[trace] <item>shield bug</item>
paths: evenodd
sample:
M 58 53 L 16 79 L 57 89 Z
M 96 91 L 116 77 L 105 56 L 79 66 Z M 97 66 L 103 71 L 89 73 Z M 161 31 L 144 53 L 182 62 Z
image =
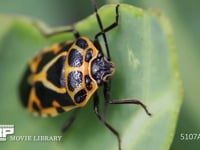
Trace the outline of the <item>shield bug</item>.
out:
M 19 91 L 22 103 L 30 112 L 43 116 L 55 116 L 73 109 L 74 111 L 62 129 L 64 131 L 70 127 L 74 120 L 78 112 L 79 108 L 84 107 L 93 96 L 94 103 L 93 108 L 96 115 L 99 120 L 117 137 L 119 150 L 121 149 L 121 140 L 118 131 L 111 126 L 100 112 L 99 109 L 99 103 L 98 88 L 103 85 L 104 89 L 104 96 L 105 104 L 136 104 L 141 106 L 149 116 L 151 114 L 143 103 L 139 100 L 131 99 L 111 100 L 110 96 L 111 86 L 111 78 L 115 71 L 115 66 L 111 59 L 109 47 L 106 35 L 107 32 L 114 29 L 118 26 L 119 18 L 119 10 L 120 4 L 116 5 L 115 10 L 116 15 L 115 20 L 112 24 L 105 28 L 104 28 L 96 6 L 96 1 L 93 0 L 93 5 L 100 31 L 95 35 L 93 40 L 80 35 L 78 31 L 73 28 L 54 32 L 47 34 L 42 32 L 47 38 L 57 34 L 68 32 L 72 32 L 75 38 L 75 41 L 66 41 L 61 43 L 57 43 L 45 49 L 30 61 L 28 66 L 21 81 Z M 104 53 L 101 45 L 99 41 L 99 36 L 102 36 L 105 45 L 106 55 Z

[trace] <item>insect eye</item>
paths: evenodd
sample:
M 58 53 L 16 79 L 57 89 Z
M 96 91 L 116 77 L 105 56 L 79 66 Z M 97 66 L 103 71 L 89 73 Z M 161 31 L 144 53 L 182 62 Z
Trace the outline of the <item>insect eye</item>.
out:
M 103 57 L 103 53 L 99 52 L 97 56 L 99 58 Z
M 98 79 L 97 82 L 98 85 L 101 85 L 102 84 L 102 80 L 100 79 Z

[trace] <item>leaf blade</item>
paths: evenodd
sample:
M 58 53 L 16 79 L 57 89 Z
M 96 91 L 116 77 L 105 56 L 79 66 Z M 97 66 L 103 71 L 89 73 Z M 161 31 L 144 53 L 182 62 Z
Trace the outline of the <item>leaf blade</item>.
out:
M 146 11 L 127 5 L 120 4 L 120 23 L 117 29 L 115 29 L 107 34 L 112 57 L 116 65 L 117 70 L 112 83 L 112 97 L 117 99 L 124 98 L 138 98 L 142 100 L 153 114 L 150 119 L 140 107 L 132 106 L 121 106 L 109 107 L 108 120 L 114 127 L 118 129 L 122 136 L 122 145 L 124 149 L 162 149 L 169 149 L 174 132 L 179 110 L 181 105 L 181 82 L 178 76 L 178 71 L 176 61 L 175 50 L 171 42 L 171 33 L 168 33 L 168 27 L 164 27 L 166 23 L 161 22 L 164 19 L 154 12 Z M 16 88 L 27 60 L 32 57 L 36 50 L 55 42 L 61 42 L 69 39 L 73 40 L 72 35 L 61 35 L 48 39 L 44 39 L 30 22 L 30 20 L 17 18 L 17 21 L 13 20 L 14 24 L 7 36 L 9 42 L 3 44 L 1 48 L 6 49 L 4 59 L 0 59 L 0 68 L 6 65 L 13 70 L 6 69 L 5 74 L 0 75 L 1 83 L 5 83 L 7 90 L 2 93 L 6 100 L 10 87 L 6 84 L 9 80 Z M 114 136 L 101 126 L 95 116 L 91 115 L 91 104 L 83 109 L 83 113 L 80 115 L 79 119 L 68 133 L 67 140 L 55 148 L 64 149 L 67 147 L 71 149 L 77 149 L 81 146 L 77 146 L 77 137 L 81 137 L 80 144 L 84 147 L 81 149 L 107 149 L 105 148 L 113 149 L 117 149 L 117 142 Z M 9 96 L 9 102 L 13 104 L 13 116 L 10 115 L 6 109 L 0 108 L 11 118 L 6 121 L 14 122 L 17 127 L 18 134 L 45 135 L 58 135 L 59 125 L 54 121 L 61 123 L 66 116 L 62 115 L 56 118 L 50 118 L 46 119 L 40 118 L 34 118 L 30 115 L 26 114 L 19 105 L 16 91 L 13 96 Z M 83 35 L 91 38 L 99 31 L 95 16 L 91 16 L 75 25 L 76 29 Z M 99 12 L 105 25 L 106 26 L 113 22 L 115 17 L 115 10 L 113 5 L 103 7 Z M 10 49 L 24 49 L 14 53 L 16 57 L 16 64 L 6 62 L 11 58 L 14 59 Z M 32 131 L 22 129 L 24 124 L 34 124 Z M 43 147 L 51 149 L 55 144 L 42 144 Z M 9 108 L 10 106 L 4 100 L 4 105 L 0 107 Z M 30 147 L 25 142 L 18 146 Z M 4 115 L 0 115 L 0 120 L 6 120 Z M 4 81 L 6 74 L 12 75 Z M 15 71 L 17 77 L 13 78 Z M 83 128 L 88 128 L 88 131 L 83 130 Z M 21 113 L 17 116 L 19 109 Z M 18 118 L 20 121 L 13 119 Z M 23 121 L 20 120 L 22 116 Z M 4 56 L 1 54 L 1 58 Z M 13 88 L 11 91 L 15 91 Z M 96 141 L 102 141 L 97 143 Z

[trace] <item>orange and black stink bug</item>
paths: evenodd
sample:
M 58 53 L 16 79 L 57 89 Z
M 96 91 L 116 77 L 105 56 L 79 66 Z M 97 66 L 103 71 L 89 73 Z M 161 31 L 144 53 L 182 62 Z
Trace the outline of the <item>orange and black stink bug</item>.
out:
M 91 96 L 94 96 L 94 111 L 99 120 L 118 138 L 119 150 L 121 149 L 121 142 L 119 133 L 109 124 L 99 111 L 99 98 L 97 90 L 99 86 L 104 86 L 104 92 L 105 104 L 137 104 L 143 107 L 147 114 L 151 115 L 144 104 L 138 100 L 131 99 L 117 100 L 113 100 L 110 98 L 111 82 L 111 77 L 115 71 L 115 67 L 110 56 L 106 33 L 118 26 L 119 10 L 120 5 L 116 5 L 116 15 L 115 22 L 105 28 L 103 27 L 101 19 L 98 13 L 95 0 L 94 0 L 93 4 L 97 20 L 101 31 L 94 36 L 94 40 L 82 36 L 73 28 L 65 30 L 54 32 L 50 34 L 45 34 L 46 37 L 65 32 L 72 32 L 75 37 L 75 41 L 71 42 L 66 41 L 49 47 L 31 60 L 21 81 L 19 91 L 23 105 L 31 112 L 44 116 L 55 116 L 64 112 L 74 109 L 74 112 L 62 129 L 64 132 L 71 125 L 75 118 L 80 107 L 84 107 L 91 98 Z M 104 55 L 98 39 L 101 35 L 104 41 L 107 55 Z

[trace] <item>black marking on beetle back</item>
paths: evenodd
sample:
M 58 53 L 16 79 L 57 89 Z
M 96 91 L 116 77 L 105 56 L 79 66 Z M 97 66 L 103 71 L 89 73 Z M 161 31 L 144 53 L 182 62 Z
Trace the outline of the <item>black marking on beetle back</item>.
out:
M 62 106 L 73 106 L 74 104 L 72 100 L 68 94 L 69 93 L 63 93 L 65 94 L 58 93 L 47 88 L 40 82 L 36 82 L 35 86 L 36 90 L 36 93 L 37 97 L 42 101 L 40 101 L 43 108 L 51 108 L 52 106 L 53 101 L 55 101 L 59 103 L 61 107 Z
M 73 43 L 74 42 L 69 43 L 63 42 L 58 45 L 62 48 L 61 49 L 60 52 L 67 51 L 69 50 Z
M 91 60 L 93 51 L 91 48 L 89 48 L 86 53 L 85 60 L 87 62 L 89 62 Z
M 51 51 L 46 53 L 45 53 L 42 55 L 42 59 L 37 68 L 36 73 L 40 72 L 47 63 L 52 60 L 55 56 L 55 54 Z M 37 56 L 40 57 L 41 57 L 41 56 Z
M 92 81 L 90 77 L 88 76 L 90 75 L 86 75 L 85 77 L 85 81 L 86 87 L 89 91 L 90 90 L 92 89 Z
M 42 57 L 42 59 L 37 68 L 36 73 L 40 72 L 47 63 L 49 62 L 59 54 L 64 51 L 68 51 L 73 43 L 63 43 L 65 42 L 59 44 L 60 48 L 60 50 L 55 54 L 52 49 L 52 51 L 45 52 L 42 54 L 37 56 L 35 59 L 38 57 Z
M 80 103 L 84 101 L 87 95 L 87 92 L 83 89 L 79 91 L 75 94 L 74 98 L 76 103 Z
M 24 107 L 25 105 L 25 108 L 28 104 L 29 96 L 30 96 L 30 92 L 32 87 L 28 82 L 28 78 L 32 72 L 31 71 L 29 67 L 28 67 L 25 72 L 23 77 L 22 78 L 21 82 L 20 80 L 19 90 L 19 94 L 21 101 Z
M 38 113 L 40 110 L 36 102 L 33 102 L 32 106 L 34 109 L 34 111 L 35 109 Z
M 82 65 L 83 63 L 83 57 L 81 53 L 77 50 L 76 49 L 72 49 L 69 54 L 68 59 L 68 64 L 72 67 L 78 67 Z
M 65 86 L 64 71 L 64 66 L 66 58 L 66 56 L 63 56 L 61 57 L 51 66 L 47 72 L 47 79 L 51 82 L 58 87 L 67 87 Z
M 58 113 L 62 113 L 66 111 L 61 107 L 57 107 L 56 109 Z
M 68 87 L 70 91 L 74 91 L 78 86 L 80 86 L 81 83 L 82 85 L 82 78 L 83 76 L 82 72 L 78 71 L 73 71 L 69 73 L 68 78 Z
M 80 38 L 76 41 L 76 45 L 83 49 L 86 49 L 88 46 L 88 44 L 84 39 Z

